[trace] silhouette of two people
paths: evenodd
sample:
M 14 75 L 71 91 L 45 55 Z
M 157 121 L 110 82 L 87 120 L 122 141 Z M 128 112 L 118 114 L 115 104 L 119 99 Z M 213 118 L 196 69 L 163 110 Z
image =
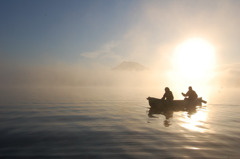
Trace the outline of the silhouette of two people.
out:
M 196 100 L 198 97 L 197 93 L 193 90 L 191 86 L 188 87 L 188 92 L 186 93 L 182 93 L 182 94 L 185 98 L 185 100 Z M 165 92 L 162 98 L 160 99 L 168 101 L 173 101 L 174 97 L 172 91 L 169 91 L 171 90 L 167 87 L 165 87 Z

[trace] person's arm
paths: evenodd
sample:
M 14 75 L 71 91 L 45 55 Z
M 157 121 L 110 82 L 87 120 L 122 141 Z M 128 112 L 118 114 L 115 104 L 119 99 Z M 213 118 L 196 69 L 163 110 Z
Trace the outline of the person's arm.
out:
M 189 90 L 186 94 L 182 93 L 184 97 L 185 97 L 190 95 L 190 91 Z
M 160 99 L 165 100 L 166 96 L 166 93 L 164 93 L 163 97 Z
M 184 97 L 187 96 L 186 94 L 182 92 L 182 94 Z

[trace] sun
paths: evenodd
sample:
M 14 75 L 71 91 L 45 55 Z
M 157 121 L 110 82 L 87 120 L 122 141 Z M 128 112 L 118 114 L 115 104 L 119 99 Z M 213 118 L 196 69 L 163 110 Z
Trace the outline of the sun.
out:
M 200 79 L 205 78 L 210 75 L 213 68 L 215 64 L 216 59 L 215 54 L 215 48 L 210 43 L 205 40 L 201 38 L 191 38 L 178 45 L 175 50 L 174 55 L 173 61 L 173 65 L 175 69 L 182 78 L 191 79 Z

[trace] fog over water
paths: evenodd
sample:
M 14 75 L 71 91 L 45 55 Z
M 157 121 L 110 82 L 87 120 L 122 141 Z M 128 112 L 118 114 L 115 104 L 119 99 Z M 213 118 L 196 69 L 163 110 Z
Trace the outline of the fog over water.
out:
M 87 67 L 79 65 L 70 65 L 59 63 L 54 64 L 47 64 L 43 66 L 33 65 L 35 66 L 21 65 L 13 67 L 13 65 L 6 65 L 0 69 L 1 77 L 0 81 L 1 85 L 0 87 L 2 94 L 6 95 L 8 92 L 18 96 L 16 89 L 22 89 L 19 95 L 26 93 L 31 89 L 38 88 L 42 88 L 42 92 L 46 87 L 49 91 L 53 88 L 64 88 L 68 87 L 71 88 L 86 87 L 99 88 L 110 87 L 114 88 L 137 89 L 148 90 L 152 89 L 154 91 L 148 95 L 151 96 L 156 96 L 160 97 L 163 93 L 166 86 L 170 87 L 175 94 L 175 99 L 181 99 L 182 97 L 179 93 L 187 91 L 187 86 L 192 85 L 201 96 L 207 98 L 215 103 L 220 103 L 224 102 L 237 103 L 234 101 L 238 101 L 237 95 L 240 84 L 239 70 L 239 64 L 222 66 L 216 69 L 212 78 L 203 82 L 193 83 L 184 82 L 180 79 L 168 77 L 168 70 L 155 69 L 148 67 L 143 70 L 133 70 L 136 68 L 132 68 L 125 70 L 115 70 L 114 68 L 116 65 L 112 67 L 101 65 L 94 65 Z M 154 93 L 156 89 L 158 93 Z
M 236 158 L 240 155 L 238 150 L 239 138 L 239 99 L 234 100 L 223 94 L 224 98 L 210 101 L 201 107 L 197 107 L 191 111 L 170 112 L 166 114 L 159 112 L 150 112 L 148 102 L 145 98 L 149 96 L 161 97 L 163 93 L 163 86 L 146 88 L 140 85 L 132 87 L 114 86 L 73 86 L 45 85 L 35 86 L 19 86 L 1 88 L 0 106 L 1 132 L 0 156 L 6 158 L 21 157 L 44 158 L 136 158 L 184 158 L 188 157 L 199 158 Z M 202 97 L 208 101 L 205 96 Z

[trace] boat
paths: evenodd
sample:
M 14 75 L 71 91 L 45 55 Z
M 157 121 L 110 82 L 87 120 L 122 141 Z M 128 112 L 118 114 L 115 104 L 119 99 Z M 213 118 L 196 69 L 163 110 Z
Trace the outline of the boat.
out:
M 180 110 L 178 109 L 183 109 L 191 107 L 202 106 L 202 103 L 207 103 L 206 101 L 202 100 L 202 98 L 201 97 L 196 99 L 197 100 L 190 100 L 186 99 L 182 100 L 178 100 L 168 101 L 157 98 L 152 97 L 148 97 L 147 99 L 151 108 L 166 109 L 176 109 Z

